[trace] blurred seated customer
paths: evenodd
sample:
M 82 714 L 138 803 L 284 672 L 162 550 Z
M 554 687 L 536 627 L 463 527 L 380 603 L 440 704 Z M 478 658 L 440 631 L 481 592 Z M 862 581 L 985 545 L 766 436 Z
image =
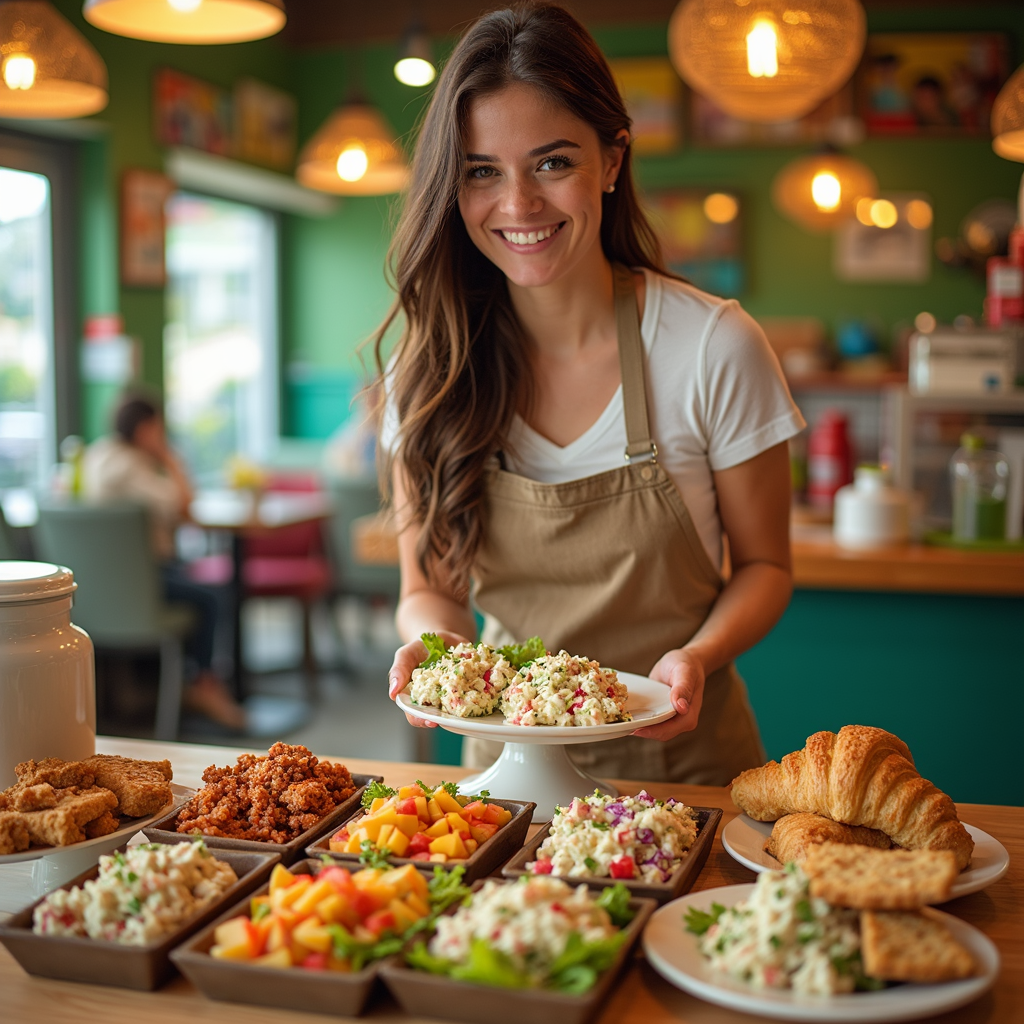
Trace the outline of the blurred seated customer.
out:
M 153 550 L 159 564 L 166 601 L 191 605 L 196 612 L 196 625 L 186 643 L 186 657 L 198 667 L 195 677 L 184 689 L 183 705 L 230 729 L 243 729 L 246 713 L 231 695 L 225 683 L 212 669 L 215 631 L 221 605 L 215 589 L 189 580 L 186 565 L 175 557 L 174 529 L 187 518 L 194 492 L 185 469 L 167 439 L 162 413 L 155 401 L 136 393 L 123 396 L 114 413 L 114 434 L 97 440 L 86 451 L 83 469 L 85 498 L 96 503 L 126 501 L 142 504 L 151 512 Z

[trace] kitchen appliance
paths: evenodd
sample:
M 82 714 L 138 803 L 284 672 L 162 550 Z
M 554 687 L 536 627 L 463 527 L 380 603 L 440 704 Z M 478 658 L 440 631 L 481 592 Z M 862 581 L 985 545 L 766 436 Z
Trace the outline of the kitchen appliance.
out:
M 1017 333 L 1012 329 L 962 329 L 940 326 L 929 333 L 915 332 L 909 340 L 909 389 L 916 394 L 970 395 L 1006 393 L 1013 389 L 1015 378 L 1017 346 Z

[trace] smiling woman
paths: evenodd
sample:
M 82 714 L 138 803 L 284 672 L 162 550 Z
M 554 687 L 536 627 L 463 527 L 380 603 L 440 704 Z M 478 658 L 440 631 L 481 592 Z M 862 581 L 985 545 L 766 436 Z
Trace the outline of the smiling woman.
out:
M 399 298 L 378 336 L 378 359 L 387 394 L 382 440 L 399 517 L 402 588 L 397 625 L 409 642 L 396 655 L 389 686 L 395 697 L 425 653 L 418 635 L 431 631 L 456 644 L 476 632 L 467 594 L 486 615 L 484 640 L 497 645 L 539 634 L 550 647 L 653 678 L 669 688 L 675 717 L 621 739 L 573 748 L 576 763 L 612 775 L 720 784 L 765 759 L 744 689 L 731 660 L 770 630 L 790 596 L 787 439 L 803 426 L 762 333 L 736 304 L 708 295 L 667 273 L 632 183 L 630 121 L 604 58 L 582 26 L 559 6 L 531 4 L 486 15 L 468 30 L 445 67 L 419 136 L 412 185 L 391 255 Z M 400 315 L 404 331 L 387 367 L 380 353 L 385 333 Z M 475 739 L 465 746 L 467 764 L 483 765 L 497 753 Z M 733 573 L 727 585 L 719 574 L 723 532 L 729 534 Z

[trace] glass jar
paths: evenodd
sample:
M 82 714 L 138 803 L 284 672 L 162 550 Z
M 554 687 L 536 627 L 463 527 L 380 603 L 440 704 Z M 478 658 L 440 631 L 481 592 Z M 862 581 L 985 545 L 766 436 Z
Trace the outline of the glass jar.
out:
M 963 541 L 1004 540 L 1006 533 L 1006 505 L 1009 477 L 1009 463 L 1000 452 L 985 449 L 983 439 L 977 435 L 965 434 L 961 438 L 961 446 L 951 459 L 950 470 L 953 498 L 953 539 Z
M 95 701 L 93 644 L 87 634 L 69 621 L 75 585 L 70 569 L 47 563 L 0 560 L 0 790 L 16 782 L 15 765 L 25 760 L 55 757 L 75 761 L 95 754 Z

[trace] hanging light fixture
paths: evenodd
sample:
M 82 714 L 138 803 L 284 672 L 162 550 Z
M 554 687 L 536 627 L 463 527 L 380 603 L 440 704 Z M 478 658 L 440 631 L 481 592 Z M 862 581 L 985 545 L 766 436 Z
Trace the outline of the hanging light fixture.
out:
M 352 195 L 381 195 L 400 191 L 408 180 L 409 168 L 394 132 L 377 109 L 365 102 L 357 100 L 348 103 L 334 112 L 303 148 L 299 156 L 296 178 L 304 186 L 327 192 Z
M 103 109 L 108 103 L 107 70 L 100 56 L 82 35 L 46 0 L 9 0 L 0 4 L 0 116 L 11 118 L 54 119 L 82 117 Z
M 993 150 L 1000 156 L 1009 160 L 1024 162 L 1024 64 L 1006 82 L 994 102 L 991 118 L 991 127 L 993 135 Z
M 878 184 L 874 174 L 866 165 L 833 151 L 825 151 L 818 154 L 798 159 L 786 165 L 777 175 L 772 186 L 773 200 L 779 211 L 802 226 L 817 231 L 831 230 L 857 213 L 859 201 L 877 196 Z M 879 216 L 883 219 L 886 211 L 879 207 Z
M 283 0 L 86 0 L 83 15 L 92 25 L 114 34 L 142 40 L 181 44 L 217 44 L 250 41 L 275 34 L 284 26 L 286 19 Z
M 430 40 L 422 23 L 416 20 L 407 30 L 399 50 L 399 58 L 394 66 L 394 73 L 397 80 L 403 84 L 414 87 L 422 87 L 430 84 L 436 76 L 436 68 L 434 64 Z
M 737 119 L 766 123 L 793 120 L 805 115 L 840 88 L 852 75 L 863 51 L 866 35 L 865 13 L 858 0 L 681 0 L 670 21 L 668 36 L 670 57 L 678 73 L 689 85 Z

